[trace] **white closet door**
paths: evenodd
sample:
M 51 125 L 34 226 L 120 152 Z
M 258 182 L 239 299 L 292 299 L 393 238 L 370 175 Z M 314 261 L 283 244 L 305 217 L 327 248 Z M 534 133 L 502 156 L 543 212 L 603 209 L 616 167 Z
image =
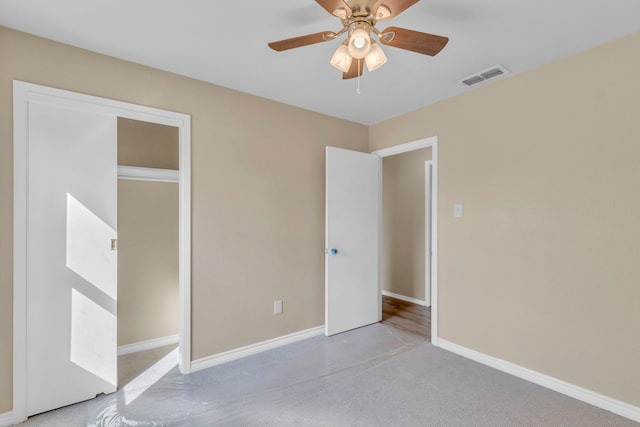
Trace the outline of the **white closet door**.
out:
M 328 336 L 381 321 L 379 268 L 380 248 L 380 228 L 381 162 L 379 156 L 331 147 L 326 148 L 326 243 L 325 278 L 326 282 L 325 311 L 325 334 Z
M 117 238 L 117 125 L 115 116 L 30 101 L 28 106 L 28 179 L 27 256 L 27 390 L 26 407 L 28 416 L 91 398 L 97 394 L 116 391 L 117 382 L 116 302 L 117 298 L 117 254 L 112 248 L 112 239 Z

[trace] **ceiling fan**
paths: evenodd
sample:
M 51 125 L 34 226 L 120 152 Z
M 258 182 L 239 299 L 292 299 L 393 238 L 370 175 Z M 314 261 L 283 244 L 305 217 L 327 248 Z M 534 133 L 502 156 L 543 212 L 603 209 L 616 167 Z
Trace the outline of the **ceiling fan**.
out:
M 370 72 L 385 64 L 387 59 L 383 51 L 377 43 L 371 39 L 371 32 L 377 36 L 381 44 L 407 50 L 426 55 L 434 56 L 440 52 L 448 42 L 449 38 L 397 27 L 389 27 L 381 31 L 376 28 L 376 22 L 390 20 L 420 0 L 316 0 L 317 3 L 331 14 L 341 20 L 342 29 L 337 32 L 326 31 L 269 43 L 268 46 L 277 51 L 282 51 L 332 40 L 337 38 L 344 33 L 348 34 L 347 40 L 340 45 L 329 63 L 343 72 L 343 79 L 350 79 L 362 75 L 364 65 L 363 58 Z

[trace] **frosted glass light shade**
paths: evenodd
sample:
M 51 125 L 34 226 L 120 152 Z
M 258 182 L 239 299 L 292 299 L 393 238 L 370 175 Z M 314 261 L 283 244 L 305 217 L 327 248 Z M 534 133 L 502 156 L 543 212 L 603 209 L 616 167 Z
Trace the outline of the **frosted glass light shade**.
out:
M 370 49 L 371 43 L 369 32 L 362 28 L 358 28 L 354 30 L 349 39 L 348 45 L 348 49 L 350 54 L 353 58 L 364 58 L 368 53 Z
M 348 72 L 351 65 L 353 59 L 349 52 L 348 48 L 345 44 L 341 44 L 335 52 L 330 62 L 333 66 L 344 72 Z
M 383 51 L 379 45 L 372 41 L 369 53 L 365 56 L 365 61 L 368 71 L 371 72 L 375 70 L 385 64 L 387 60 L 386 56 Z

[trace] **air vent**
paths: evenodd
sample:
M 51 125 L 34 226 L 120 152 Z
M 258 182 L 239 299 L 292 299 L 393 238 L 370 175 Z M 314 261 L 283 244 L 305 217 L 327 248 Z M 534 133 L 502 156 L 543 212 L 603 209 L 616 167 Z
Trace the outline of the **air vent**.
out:
M 487 82 L 487 81 L 510 73 L 510 71 L 504 67 L 500 65 L 496 65 L 469 76 L 457 81 L 457 83 L 461 83 L 469 87 L 475 86 Z
M 479 76 L 475 76 L 468 79 L 463 80 L 462 83 L 468 86 L 472 86 L 474 85 L 482 82 L 486 80 L 485 79 Z

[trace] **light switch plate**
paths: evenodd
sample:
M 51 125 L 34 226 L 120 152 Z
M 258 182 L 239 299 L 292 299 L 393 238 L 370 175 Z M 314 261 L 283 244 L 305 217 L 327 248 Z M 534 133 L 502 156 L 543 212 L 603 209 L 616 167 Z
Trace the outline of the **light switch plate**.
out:
M 454 217 L 457 218 L 462 217 L 463 215 L 463 204 L 461 203 L 458 203 L 454 204 Z
M 283 308 L 283 301 L 281 300 L 275 300 L 274 303 L 274 314 L 282 314 Z

